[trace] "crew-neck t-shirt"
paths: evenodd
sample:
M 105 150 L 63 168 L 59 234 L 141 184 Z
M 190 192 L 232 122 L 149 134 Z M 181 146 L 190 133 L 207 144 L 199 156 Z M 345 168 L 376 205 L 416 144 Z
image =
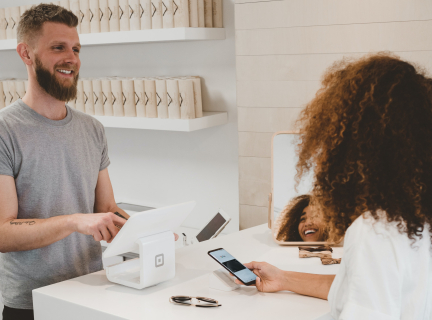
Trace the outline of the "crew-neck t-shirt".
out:
M 32 109 L 20 99 L 0 111 L 0 175 L 8 175 L 15 179 L 18 202 L 18 219 L 46 219 L 52 217 L 77 213 L 94 213 L 95 192 L 99 171 L 108 167 L 109 162 L 106 137 L 102 124 L 92 117 L 67 106 L 67 116 L 61 120 L 51 120 L 41 115 Z M 21 309 L 33 309 L 31 290 L 97 271 L 102 270 L 101 251 L 100 243 L 95 241 L 91 235 L 84 235 L 76 232 L 61 240 L 43 248 L 26 251 L 4 253 L 0 254 L 0 289 L 6 306 Z

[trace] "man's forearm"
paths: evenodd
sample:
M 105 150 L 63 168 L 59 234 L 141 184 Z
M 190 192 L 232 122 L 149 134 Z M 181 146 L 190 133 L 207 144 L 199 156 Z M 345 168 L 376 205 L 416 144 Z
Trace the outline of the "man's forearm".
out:
M 75 231 L 74 228 L 73 219 L 72 215 L 66 215 L 64 216 L 59 216 L 46 219 L 15 219 L 3 222 L 0 226 L 0 252 L 9 252 L 33 250 L 47 246 L 68 236 Z
M 313 274 L 285 271 L 284 290 L 295 292 L 299 294 L 315 297 L 327 300 L 328 295 L 331 286 L 336 275 L 327 275 Z

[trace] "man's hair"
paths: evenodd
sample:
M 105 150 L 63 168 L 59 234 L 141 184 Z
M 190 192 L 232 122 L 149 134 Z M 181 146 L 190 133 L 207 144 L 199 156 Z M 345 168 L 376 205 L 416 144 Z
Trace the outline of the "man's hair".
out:
M 20 21 L 17 28 L 17 36 L 18 42 L 26 42 L 30 39 L 34 39 L 40 32 L 45 22 L 51 22 L 64 24 L 70 27 L 76 27 L 78 24 L 78 18 L 70 11 L 62 7 L 52 4 L 40 4 L 36 6 L 33 6 L 22 14 Z
M 396 56 L 386 53 L 380 53 L 366 56 L 358 60 L 352 61 L 346 59 L 333 65 L 324 75 L 321 88 L 302 113 L 301 120 L 297 182 L 302 175 L 310 170 L 314 170 L 315 178 L 313 193 L 322 209 L 325 220 L 330 226 L 330 236 L 335 239 L 343 235 L 352 222 L 368 210 L 375 219 L 379 219 L 379 209 L 386 212 L 388 222 L 396 222 L 400 231 L 413 240 L 417 239 L 427 224 L 432 233 L 432 79 L 428 78 L 422 70 Z

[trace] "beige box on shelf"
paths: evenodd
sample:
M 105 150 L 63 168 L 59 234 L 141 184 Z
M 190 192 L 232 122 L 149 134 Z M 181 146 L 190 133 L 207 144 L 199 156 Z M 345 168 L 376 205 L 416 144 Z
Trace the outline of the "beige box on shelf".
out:
M 79 18 L 81 23 L 81 29 L 80 33 L 83 34 L 90 33 L 91 31 L 90 18 L 90 11 L 89 0 L 80 0 L 79 3 L 80 10 L 80 14 Z
M 196 118 L 199 118 L 203 116 L 202 96 L 201 85 L 201 81 L 200 77 L 192 77 L 194 94 L 195 115 Z
M 26 93 L 25 82 L 24 80 L 18 80 L 15 82 L 16 98 L 17 99 L 22 99 Z
M 11 6 L 6 8 L 4 8 L 5 12 L 6 28 L 6 38 L 9 39 L 14 39 L 14 36 L 12 26 L 13 25 L 11 20 L 12 18 Z
M 119 0 L 108 0 L 109 12 L 110 12 L 109 19 L 109 31 L 112 32 L 120 31 L 119 9 Z
M 71 100 L 65 103 L 68 105 L 68 106 L 74 109 L 76 109 L 76 99 L 72 99 L 74 100 Z
M 213 14 L 213 27 L 216 28 L 223 28 L 223 0 L 213 0 L 213 4 L 212 8 Z
M 24 5 L 19 7 L 20 12 L 20 16 L 22 16 L 27 9 L 27 6 Z
M 163 27 L 163 23 L 162 6 L 162 0 L 151 0 L 152 10 L 152 29 L 159 29 Z
M 7 22 L 5 14 L 5 8 L 0 8 L 0 40 L 8 39 L 6 34 L 7 30 Z
M 146 117 L 151 118 L 156 118 L 158 117 L 157 113 L 156 94 L 156 88 L 155 79 L 145 78 L 144 81 L 144 85 L 146 100 L 145 105 L 146 103 Z
M 102 11 L 100 9 L 99 0 L 89 0 L 89 4 L 90 24 L 90 32 L 93 33 L 100 33 L 101 31 L 101 13 Z
M 98 116 L 102 116 L 104 115 L 104 111 L 103 98 L 102 84 L 100 79 L 93 79 L 92 82 L 93 95 L 94 101 L 94 105 L 95 115 Z
M 15 81 L 13 80 L 8 80 L 6 81 L 7 87 L 6 97 L 7 105 L 8 105 L 16 101 L 16 92 Z
M 205 27 L 210 28 L 214 27 L 213 26 L 213 9 L 212 11 L 213 4 L 213 0 L 204 0 L 204 11 Z
M 151 16 L 152 11 L 151 0 L 140 0 L 140 26 L 141 30 L 147 29 L 151 29 L 152 27 L 152 14 Z
M 189 79 L 178 79 L 179 87 L 181 119 L 195 119 L 194 93 L 193 90 L 193 81 Z
M 174 4 L 173 0 L 162 0 L 163 14 L 163 28 L 173 28 L 174 26 Z
M 129 13 L 130 21 L 130 30 L 139 30 L 141 29 L 140 24 L 140 9 L 141 11 L 140 4 L 140 0 L 129 0 L 129 9 L 130 15 Z
M 174 27 L 178 28 L 179 27 L 188 27 L 190 26 L 189 21 L 189 0 L 174 0 L 174 3 L 176 8 L 174 12 Z
M 109 18 L 111 14 L 110 11 L 108 4 L 108 0 L 99 0 L 100 23 L 100 31 L 103 32 L 109 32 L 110 30 L 110 22 Z
M 78 18 L 78 22 L 77 29 L 78 33 L 81 33 L 81 18 L 82 16 L 80 12 L 80 0 L 70 0 L 70 11 L 75 14 Z M 79 111 L 78 107 L 77 108 Z
M 198 27 L 203 28 L 205 27 L 205 5 L 204 1 L 206 0 L 198 0 Z
M 131 79 L 123 79 L 122 82 L 122 90 L 123 98 L 124 112 L 126 117 L 136 117 L 135 94 L 134 85 L 134 81 Z
M 190 27 L 198 27 L 198 0 L 189 0 L 189 21 Z
M 165 119 L 169 118 L 168 114 L 167 95 L 166 79 L 159 79 L 155 80 L 156 89 L 157 109 L 158 118 Z
M 129 31 L 130 29 L 130 24 L 129 7 L 128 0 L 119 0 L 119 17 L 120 27 L 120 31 Z
M 104 111 L 104 115 L 107 116 L 112 116 L 114 115 L 113 106 L 113 96 L 111 88 L 111 80 L 109 79 L 102 79 L 101 81 L 102 85 L 103 105 Z
M 180 119 L 180 112 L 179 91 L 178 80 L 174 79 L 168 79 L 166 80 L 167 92 L 168 117 L 171 119 Z
M 113 97 L 113 110 L 114 116 L 119 117 L 125 117 L 123 102 L 122 81 L 117 78 L 113 78 L 115 79 L 111 79 L 111 89 Z
M 84 99 L 85 111 L 86 113 L 91 115 L 95 115 L 94 104 L 94 98 L 92 84 L 92 80 L 88 79 L 83 79 L 83 83 Z
M 139 78 L 134 80 L 135 101 L 136 111 L 137 117 L 146 117 L 146 104 L 145 106 L 146 98 L 145 93 L 144 80 Z
M 12 7 L 11 10 L 11 17 L 12 27 L 13 39 L 17 39 L 17 30 L 20 19 L 20 15 L 21 15 L 20 11 L 20 7 Z
M 75 105 L 76 109 L 80 111 L 85 113 L 85 106 L 84 93 L 83 82 L 84 81 L 80 80 L 77 85 L 77 96 L 75 101 Z
M 5 101 L 6 99 L 3 87 L 3 81 L 0 81 L 0 109 L 4 109 L 2 108 L 6 107 L 6 101 Z

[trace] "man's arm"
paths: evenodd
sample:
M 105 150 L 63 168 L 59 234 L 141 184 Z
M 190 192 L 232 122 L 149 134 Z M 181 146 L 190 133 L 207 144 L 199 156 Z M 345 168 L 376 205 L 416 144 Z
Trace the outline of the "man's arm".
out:
M 109 241 L 118 233 L 118 229 L 115 225 L 123 226 L 124 220 L 116 216 L 112 213 L 92 214 L 76 214 L 59 216 L 46 219 L 17 219 L 18 211 L 18 200 L 14 178 L 10 176 L 0 175 L 0 253 L 31 250 L 44 247 L 56 242 L 68 236 L 74 232 L 78 232 L 83 234 L 92 235 L 96 241 L 104 240 Z
M 112 186 L 107 168 L 99 172 L 95 194 L 95 203 L 94 212 L 98 213 L 99 212 L 117 212 L 127 219 L 130 217 L 125 211 L 118 207 L 115 201 L 114 194 Z

